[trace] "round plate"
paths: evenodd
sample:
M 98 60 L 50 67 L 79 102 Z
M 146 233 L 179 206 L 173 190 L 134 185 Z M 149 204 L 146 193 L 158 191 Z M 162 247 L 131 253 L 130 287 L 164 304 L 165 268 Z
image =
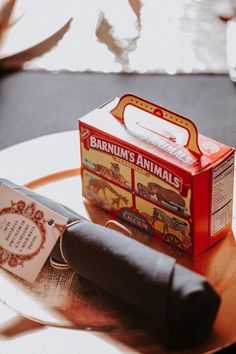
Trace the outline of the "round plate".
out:
M 43 268 L 35 283 L 31 284 L 18 278 L 1 269 L 0 274 L 1 291 L 0 295 L 1 300 L 23 316 L 47 325 L 109 332 L 119 330 L 119 336 L 126 334 L 126 341 L 134 341 L 137 336 L 142 338 L 150 348 L 160 348 L 160 344 L 153 334 L 152 330 L 148 323 L 148 319 L 131 306 L 119 300 L 83 278 L 76 275 L 70 270 L 63 271 L 52 268 L 48 261 Z M 177 262 L 207 277 L 221 295 L 222 303 L 211 336 L 202 348 L 198 348 L 196 352 L 205 352 L 218 349 L 236 341 L 235 325 L 236 321 L 236 309 L 234 305 L 236 290 L 236 246 L 233 231 L 208 251 L 198 257 L 192 258 L 139 230 L 123 222 L 121 223 L 132 231 L 133 237 L 159 251 L 163 252 L 176 258 Z M 80 172 L 77 168 L 53 174 L 28 183 L 28 187 L 33 188 L 39 193 L 64 204 L 96 223 L 103 225 L 111 218 L 109 214 L 82 198 Z M 132 330 L 132 336 L 127 336 L 127 330 Z

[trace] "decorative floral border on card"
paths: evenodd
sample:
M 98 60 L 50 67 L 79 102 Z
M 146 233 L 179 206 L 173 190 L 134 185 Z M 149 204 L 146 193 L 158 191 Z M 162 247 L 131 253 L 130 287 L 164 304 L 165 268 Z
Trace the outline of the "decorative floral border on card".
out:
M 23 266 L 24 262 L 30 260 L 36 256 L 40 251 L 43 247 L 46 240 L 46 229 L 45 225 L 48 221 L 44 219 L 44 212 L 36 207 L 36 203 L 31 203 L 27 205 L 25 201 L 21 200 L 15 202 L 11 201 L 11 206 L 4 208 L 0 211 L 0 216 L 6 214 L 16 214 L 21 215 L 25 217 L 34 223 L 39 231 L 41 236 L 41 241 L 39 246 L 36 251 L 30 254 L 23 254 L 19 255 L 11 252 L 0 245 L 0 265 L 7 264 L 13 268 L 20 265 Z

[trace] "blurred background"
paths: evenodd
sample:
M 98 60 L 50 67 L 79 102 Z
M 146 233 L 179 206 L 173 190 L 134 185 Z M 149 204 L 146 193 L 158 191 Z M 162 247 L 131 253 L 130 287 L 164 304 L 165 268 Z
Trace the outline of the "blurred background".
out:
M 226 46 L 226 20 L 234 17 L 236 1 L 224 0 L 100 0 L 95 1 L 91 0 L 48 0 L 18 0 L 8 2 L 15 3 L 7 30 L 1 40 L 1 57 L 12 55 L 31 47 L 48 37 L 70 18 L 73 18 L 69 29 L 57 47 L 41 57 L 26 63 L 23 68 L 33 69 L 83 71 L 150 73 L 165 73 L 169 74 L 182 73 L 227 73 Z M 4 4 L 7 0 L 0 0 Z M 33 54 L 37 55 L 37 51 Z

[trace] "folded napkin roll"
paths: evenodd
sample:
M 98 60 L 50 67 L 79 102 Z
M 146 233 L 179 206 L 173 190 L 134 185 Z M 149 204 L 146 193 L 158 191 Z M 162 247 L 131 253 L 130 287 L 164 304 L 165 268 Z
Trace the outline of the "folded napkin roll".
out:
M 62 244 L 64 256 L 72 269 L 77 273 L 124 300 L 140 309 L 151 318 L 154 324 L 159 338 L 169 346 L 177 348 L 185 348 L 200 344 L 209 336 L 220 304 L 220 298 L 206 278 L 187 269 L 177 264 L 175 259 L 154 250 L 133 239 L 129 238 L 118 232 L 92 223 L 65 206 L 42 196 L 26 188 L 18 186 L 8 181 L 0 179 L 0 184 L 5 183 L 29 197 L 68 218 L 70 223 L 81 218 L 83 222 L 73 225 L 65 231 Z M 51 254 L 56 261 L 62 261 L 58 243 Z

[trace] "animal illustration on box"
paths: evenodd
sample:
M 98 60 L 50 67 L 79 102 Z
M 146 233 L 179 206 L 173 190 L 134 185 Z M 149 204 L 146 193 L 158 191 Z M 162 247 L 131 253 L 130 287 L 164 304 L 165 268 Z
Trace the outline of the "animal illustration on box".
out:
M 94 168 L 96 173 L 100 175 L 102 176 L 100 177 L 105 177 L 111 179 L 115 176 L 120 174 L 120 168 L 118 164 L 116 163 L 111 163 L 111 168 L 109 168 L 101 164 L 98 164 L 96 163 Z
M 108 190 L 116 196 L 114 199 L 113 197 L 111 203 L 113 207 L 117 206 L 118 209 L 120 205 L 120 201 L 123 201 L 126 205 L 128 204 L 128 200 L 126 197 L 119 193 L 112 187 L 110 185 L 107 181 L 98 179 L 92 177 L 91 179 L 90 177 L 88 184 L 88 188 L 89 190 L 94 192 L 97 194 L 100 192 L 98 191 L 102 191 L 105 198 L 108 199 L 106 194 L 106 190 Z
M 188 225 L 187 223 L 179 219 L 174 217 L 170 217 L 162 210 L 158 208 L 153 208 L 153 219 L 162 221 L 164 225 L 164 229 L 163 233 L 165 234 L 169 233 L 169 228 L 173 229 L 177 231 L 180 231 L 183 237 L 185 238 Z
M 163 202 L 168 204 L 169 205 L 175 207 L 177 211 L 182 213 L 186 210 L 185 205 L 185 201 L 183 197 L 175 191 L 168 189 L 165 188 L 156 183 L 151 183 L 150 181 L 147 186 L 147 193 L 150 195 L 155 195 L 157 199 L 158 202 L 162 204 Z
M 99 175 L 106 178 L 114 181 L 122 185 L 124 185 L 128 184 L 128 182 L 125 178 L 120 172 L 120 167 L 118 163 L 115 163 L 111 162 L 111 168 L 109 168 L 103 165 L 99 164 L 95 164 L 95 166 L 94 171 Z
M 139 182 L 138 184 L 137 182 L 137 190 L 140 195 L 146 198 L 151 199 L 151 195 L 148 191 L 148 187 L 143 184 Z
M 174 217 L 170 217 L 163 211 L 158 208 L 153 208 L 153 218 L 155 221 L 159 220 L 164 223 L 164 228 L 163 232 L 164 236 L 164 241 L 171 245 L 172 246 L 176 247 L 182 250 L 185 249 L 191 249 L 192 245 L 192 242 L 190 237 L 188 233 L 188 224 L 185 222 L 179 219 Z M 182 240 L 181 240 L 177 237 L 169 232 L 169 228 L 180 232 L 182 236 Z

